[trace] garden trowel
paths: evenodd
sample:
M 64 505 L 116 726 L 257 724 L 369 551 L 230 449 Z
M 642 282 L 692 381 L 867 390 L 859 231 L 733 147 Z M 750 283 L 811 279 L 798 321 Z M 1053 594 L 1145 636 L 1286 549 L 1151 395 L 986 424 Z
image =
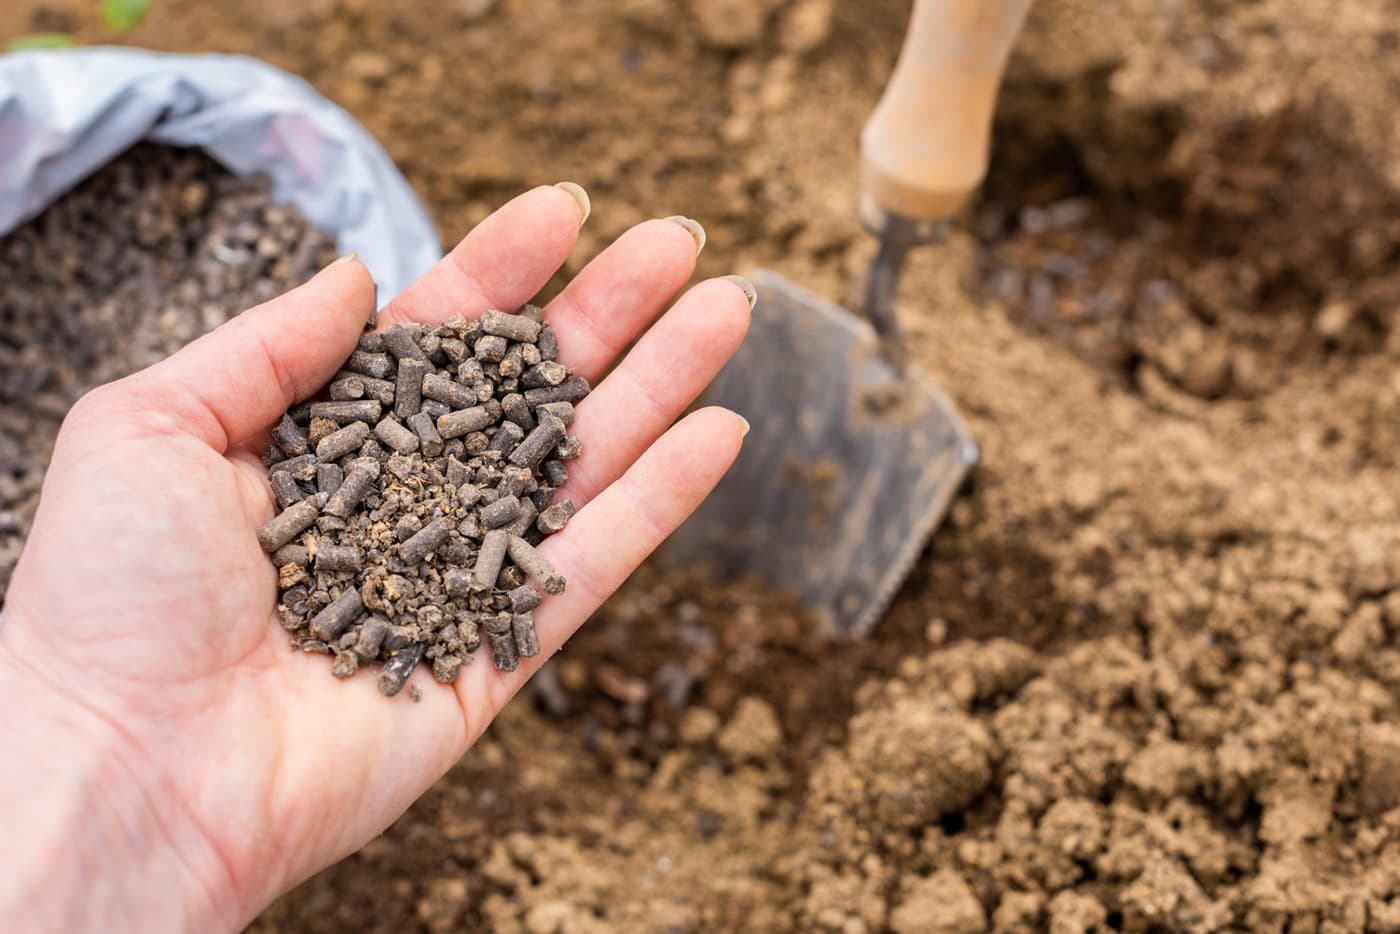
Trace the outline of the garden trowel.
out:
M 865 634 L 876 624 L 978 457 L 977 447 L 952 403 L 930 378 L 909 364 L 894 308 L 900 271 L 909 248 L 937 239 L 942 224 L 980 183 L 987 165 L 991 119 L 1002 72 L 1031 0 L 917 0 L 906 39 L 889 85 L 862 135 L 863 177 L 861 220 L 879 239 L 879 248 L 865 287 L 864 320 L 767 270 L 754 276 L 759 296 L 746 342 L 710 387 L 705 400 L 743 413 L 752 426 L 739 458 L 713 494 L 671 540 L 671 556 L 680 562 L 707 565 L 728 576 L 759 575 L 806 602 L 831 631 Z

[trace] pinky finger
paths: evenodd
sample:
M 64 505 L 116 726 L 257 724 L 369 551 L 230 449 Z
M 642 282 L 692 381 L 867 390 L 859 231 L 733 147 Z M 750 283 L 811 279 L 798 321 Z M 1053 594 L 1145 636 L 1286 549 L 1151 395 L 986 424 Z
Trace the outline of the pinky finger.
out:
M 466 669 L 457 686 L 464 708 L 469 737 L 474 741 L 509 699 L 548 658 L 704 500 L 736 458 L 748 426 L 742 418 L 725 409 L 712 407 L 696 411 L 671 428 L 619 479 L 583 508 L 562 532 L 546 541 L 540 548 L 569 583 L 564 594 L 547 599 L 534 616 L 543 650 L 538 657 L 522 661 L 515 673 L 501 674 L 487 663 Z

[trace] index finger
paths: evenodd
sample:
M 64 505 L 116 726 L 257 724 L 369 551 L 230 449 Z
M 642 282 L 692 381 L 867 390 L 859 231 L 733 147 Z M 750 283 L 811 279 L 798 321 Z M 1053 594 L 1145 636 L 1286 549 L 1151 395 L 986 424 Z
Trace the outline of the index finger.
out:
M 492 308 L 513 310 L 534 297 L 566 259 L 589 212 L 588 197 L 582 188 L 570 182 L 538 187 L 514 198 L 477 225 L 437 264 L 392 301 L 379 315 L 379 327 L 406 322 L 437 323 L 459 314 L 471 319 Z

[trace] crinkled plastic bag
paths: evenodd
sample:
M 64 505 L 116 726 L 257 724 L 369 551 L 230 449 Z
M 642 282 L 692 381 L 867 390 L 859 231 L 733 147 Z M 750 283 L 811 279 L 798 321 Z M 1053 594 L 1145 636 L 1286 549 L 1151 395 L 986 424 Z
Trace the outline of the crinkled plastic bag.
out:
M 275 200 L 295 205 L 311 224 L 335 236 L 341 253 L 356 252 L 376 279 L 382 304 L 432 266 L 442 252 L 426 212 L 383 148 L 351 116 L 296 77 L 247 57 L 214 54 L 180 55 L 114 48 L 16 52 L 0 57 L 0 236 L 18 226 L 141 139 L 181 147 L 199 147 L 237 175 L 269 175 Z

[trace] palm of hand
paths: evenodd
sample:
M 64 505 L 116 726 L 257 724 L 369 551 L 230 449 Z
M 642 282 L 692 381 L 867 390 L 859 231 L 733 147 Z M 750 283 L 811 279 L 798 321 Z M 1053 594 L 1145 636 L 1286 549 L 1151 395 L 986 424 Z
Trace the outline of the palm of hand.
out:
M 479 736 L 509 697 L 712 487 L 737 452 L 742 422 L 726 412 L 701 410 L 658 438 L 739 344 L 747 322 L 747 298 L 729 283 L 705 282 L 677 302 L 581 406 L 575 426 L 588 452 L 563 492 L 584 508 L 545 548 L 571 583 L 565 595 L 549 600 L 536 616 L 546 653 L 507 676 L 482 659 L 464 670 L 453 690 L 425 685 L 421 704 L 379 696 L 370 677 L 334 681 L 324 657 L 291 652 L 275 615 L 275 572 L 255 540 L 256 530 L 273 512 L 266 474 L 252 447 L 283 407 L 322 385 L 352 346 L 373 298 L 363 266 L 339 262 L 303 288 L 240 318 L 162 364 L 98 392 L 73 410 L 60 438 L 36 523 L 10 593 L 0 647 L 43 686 L 80 704 L 120 737 L 133 774 L 147 777 L 167 821 L 182 825 L 206 842 L 215 876 L 201 885 L 237 892 L 244 915 L 317 868 L 351 851 L 391 822 Z M 578 227 L 575 202 L 555 187 L 524 194 L 488 220 L 384 313 L 384 320 L 432 320 L 520 304 L 541 287 L 571 247 Z M 571 366 L 594 381 L 690 276 L 695 244 L 680 225 L 651 221 L 629 232 L 595 260 L 547 310 Z M 629 412 L 621 427 L 602 413 Z

